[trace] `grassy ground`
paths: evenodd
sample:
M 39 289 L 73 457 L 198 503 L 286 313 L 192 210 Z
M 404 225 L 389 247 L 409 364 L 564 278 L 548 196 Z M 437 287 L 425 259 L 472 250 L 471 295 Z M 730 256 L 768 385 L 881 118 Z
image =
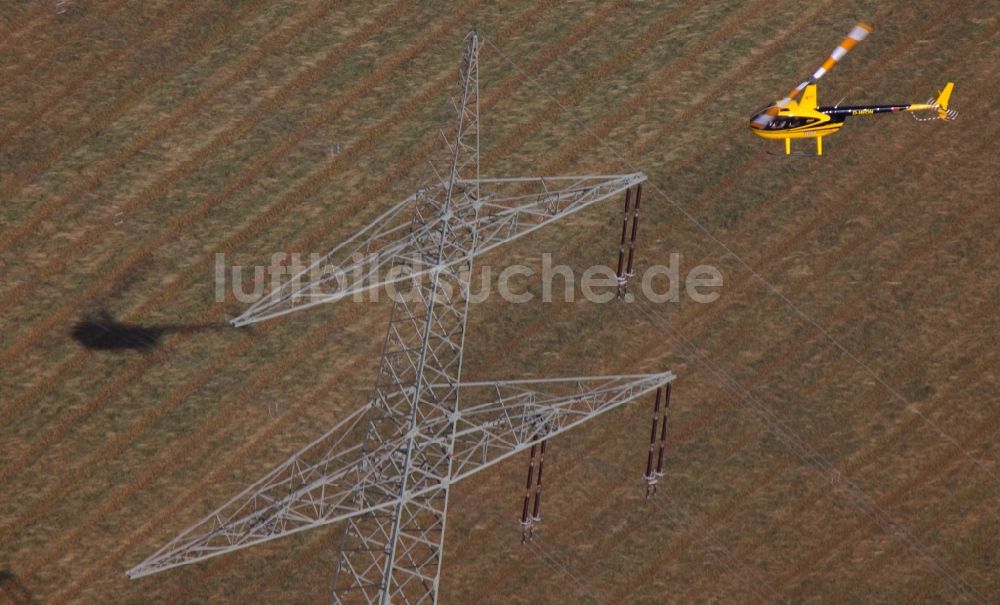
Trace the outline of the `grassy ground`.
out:
M 495 297 L 471 309 L 464 372 L 469 378 L 672 370 L 677 374 L 667 475 L 655 501 L 641 500 L 646 401 L 554 440 L 547 462 L 545 515 L 534 547 L 519 544 L 515 490 L 525 460 L 510 460 L 459 486 L 453 493 L 440 596 L 444 603 L 883 602 L 993 601 L 1000 594 L 996 386 L 998 248 L 991 78 L 998 66 L 997 20 L 978 3 L 777 2 L 432 2 L 222 1 L 188 3 L 69 0 L 62 15 L 55 3 L 13 2 L 0 13 L 0 323 L 0 597 L 16 602 L 322 602 L 334 560 L 337 528 L 316 531 L 131 583 L 122 572 L 368 398 L 388 307 L 346 303 L 237 332 L 224 326 L 245 305 L 214 302 L 214 257 L 220 251 L 235 265 L 267 264 L 272 251 L 323 252 L 422 182 L 454 82 L 462 38 L 475 25 L 518 65 L 520 72 L 487 45 L 481 57 L 484 174 L 645 171 L 652 180 L 644 195 L 639 270 L 680 252 L 682 271 L 706 262 L 723 271 L 722 297 L 712 304 L 508 304 Z M 851 120 L 818 159 L 773 157 L 746 130 L 747 115 L 806 75 L 860 18 L 877 30 L 819 86 L 824 103 L 922 101 L 951 79 L 962 118 L 953 124 L 918 124 L 903 116 Z M 537 265 L 544 251 L 577 269 L 614 260 L 619 210 L 606 203 L 487 257 L 495 272 L 513 261 Z M 89 352 L 69 336 L 75 321 L 102 311 L 134 324 L 206 326 L 167 335 L 149 352 Z M 539 296 L 538 279 L 522 283 Z

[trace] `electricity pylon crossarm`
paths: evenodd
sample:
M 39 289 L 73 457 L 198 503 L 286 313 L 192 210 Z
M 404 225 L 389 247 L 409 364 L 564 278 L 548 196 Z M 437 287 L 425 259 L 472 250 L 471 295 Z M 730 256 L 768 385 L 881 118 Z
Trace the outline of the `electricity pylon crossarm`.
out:
M 448 167 L 443 178 L 435 166 L 436 181 L 390 209 L 369 226 L 261 300 L 232 322 L 236 327 L 285 315 L 376 288 L 408 281 L 409 292 L 394 299 L 372 397 L 370 402 L 128 572 L 134 578 L 209 558 L 321 525 L 344 522 L 330 601 L 407 605 L 437 602 L 450 485 L 504 459 L 673 381 L 672 373 L 551 379 L 462 382 L 462 361 L 472 265 L 477 256 L 644 182 L 645 174 L 544 177 L 482 178 L 479 173 L 478 38 L 473 31 L 468 37 L 455 104 L 456 118 L 452 138 L 445 137 Z
M 421 243 L 436 237 L 446 222 L 452 230 L 458 228 L 479 232 L 475 247 L 446 261 L 452 265 L 459 264 L 509 242 L 641 183 L 646 177 L 640 173 L 619 175 L 599 175 L 501 178 L 484 178 L 479 181 L 479 197 L 467 196 L 455 201 L 452 217 L 438 216 L 427 212 L 428 200 L 438 200 L 447 194 L 448 182 L 426 188 L 399 203 L 355 235 L 295 275 L 232 322 L 237 327 L 300 311 L 307 308 L 348 298 L 368 291 L 425 279 L 445 267 L 429 264 Z M 469 181 L 456 180 L 456 189 L 463 191 L 470 187 Z M 419 226 L 414 225 L 413 214 L 420 214 Z
M 497 462 L 526 449 L 533 443 L 563 433 L 595 417 L 632 401 L 674 380 L 675 376 L 669 372 L 654 374 L 492 381 L 464 383 L 460 386 L 466 403 L 457 415 L 452 482 L 461 480 Z
M 357 496 L 362 489 L 388 496 L 391 485 L 379 471 L 379 460 L 398 454 L 408 444 L 405 436 L 380 443 L 377 448 L 362 453 L 358 430 L 374 406 L 364 406 L 174 540 L 128 573 L 134 578 L 210 558 L 321 525 L 330 524 L 378 511 L 388 511 L 400 503 L 400 497 L 385 498 L 376 505 L 361 506 Z M 450 457 L 453 461 L 446 485 L 453 484 L 529 448 L 535 442 L 555 436 L 673 381 L 673 373 L 521 380 L 501 380 L 461 383 L 458 387 L 467 403 L 453 415 L 443 416 L 416 429 L 423 444 L 445 448 L 451 439 L 440 430 L 455 427 Z

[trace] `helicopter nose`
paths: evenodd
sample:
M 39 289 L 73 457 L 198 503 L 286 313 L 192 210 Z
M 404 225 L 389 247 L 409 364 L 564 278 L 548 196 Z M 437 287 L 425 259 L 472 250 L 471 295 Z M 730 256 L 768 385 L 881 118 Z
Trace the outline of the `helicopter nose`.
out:
M 759 126 L 768 122 L 774 117 L 777 116 L 780 110 L 777 103 L 771 103 L 758 109 L 751 117 L 751 123 L 755 123 Z
M 775 105 L 771 105 L 760 110 L 754 114 L 750 121 L 750 127 L 753 129 L 766 129 L 774 119 L 778 112 Z

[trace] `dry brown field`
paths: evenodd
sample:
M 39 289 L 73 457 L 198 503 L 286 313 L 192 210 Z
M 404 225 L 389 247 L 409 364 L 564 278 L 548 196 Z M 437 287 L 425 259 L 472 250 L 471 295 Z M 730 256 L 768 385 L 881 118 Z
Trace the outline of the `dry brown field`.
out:
M 984 2 L 769 1 L 486 1 L 182 0 L 10 0 L 0 12 L 0 603 L 325 603 L 340 529 L 334 525 L 133 582 L 123 572 L 368 399 L 383 337 L 388 304 L 344 302 L 239 331 L 226 325 L 246 304 L 215 301 L 214 255 L 224 252 L 227 264 L 267 265 L 273 252 L 324 252 L 424 182 L 453 93 L 463 37 L 474 26 L 514 62 L 485 46 L 480 65 L 484 175 L 646 172 L 638 271 L 680 253 L 682 271 L 703 263 L 718 267 L 725 281 L 714 303 L 541 303 L 539 279 L 518 280 L 537 300 L 516 306 L 494 297 L 470 309 L 464 372 L 468 379 L 675 371 L 667 472 L 655 499 L 644 501 L 642 475 L 651 401 L 635 403 L 554 440 L 547 457 L 544 516 L 534 544 L 521 545 L 517 521 L 525 458 L 511 459 L 457 486 L 451 497 L 441 603 L 923 603 L 1000 601 L 1000 412 L 998 401 L 1000 258 L 995 84 L 1000 62 L 996 7 Z M 782 157 L 746 129 L 750 114 L 807 76 L 859 19 L 876 30 L 820 83 L 820 103 L 921 102 L 953 79 L 955 123 L 918 123 L 905 116 L 851 119 L 819 157 Z M 617 202 L 594 207 L 488 255 L 482 266 L 539 265 L 543 252 L 577 269 L 615 261 L 620 209 Z M 73 338 L 74 325 L 102 314 L 149 331 L 172 326 L 147 350 L 94 350 Z

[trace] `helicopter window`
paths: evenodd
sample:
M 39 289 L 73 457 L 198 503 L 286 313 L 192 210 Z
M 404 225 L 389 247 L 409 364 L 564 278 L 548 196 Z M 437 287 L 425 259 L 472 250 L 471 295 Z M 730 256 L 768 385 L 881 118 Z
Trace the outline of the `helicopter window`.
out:
M 795 128 L 811 124 L 818 121 L 814 118 L 788 116 L 786 117 L 777 117 L 770 122 L 767 127 L 768 130 L 781 130 Z

